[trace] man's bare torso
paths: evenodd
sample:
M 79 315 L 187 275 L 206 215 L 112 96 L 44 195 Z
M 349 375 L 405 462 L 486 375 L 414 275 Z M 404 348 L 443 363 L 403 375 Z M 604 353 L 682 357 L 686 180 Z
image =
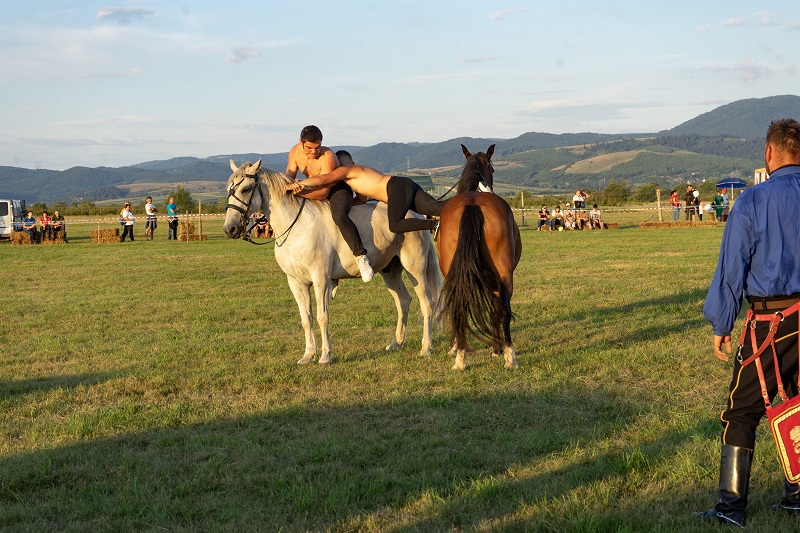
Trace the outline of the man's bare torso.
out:
M 346 168 L 352 168 L 353 170 L 349 171 L 343 181 L 344 181 L 355 191 L 363 195 L 388 204 L 387 184 L 391 177 L 383 174 L 371 168 L 358 165 Z
M 329 147 L 320 147 L 320 153 L 317 158 L 311 157 L 303 150 L 302 143 L 298 143 L 290 151 L 288 159 L 287 174 L 291 174 L 290 169 L 294 168 L 306 177 L 327 173 L 338 166 L 338 161 L 335 155 Z M 331 158 L 335 162 L 331 168 Z

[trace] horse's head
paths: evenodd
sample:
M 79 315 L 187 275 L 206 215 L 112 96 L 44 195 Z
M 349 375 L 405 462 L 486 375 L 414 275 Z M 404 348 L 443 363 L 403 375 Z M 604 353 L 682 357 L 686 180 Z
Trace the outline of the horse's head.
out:
M 259 210 L 264 202 L 264 196 L 259 179 L 258 173 L 262 160 L 260 159 L 255 164 L 245 163 L 238 167 L 230 159 L 230 166 L 233 172 L 228 181 L 228 192 L 225 222 L 223 228 L 226 234 L 231 238 L 239 238 L 244 234 L 250 215 Z
M 493 186 L 493 175 L 494 169 L 491 160 L 495 148 L 494 144 L 489 147 L 486 153 L 480 152 L 473 154 L 462 144 L 462 151 L 466 159 L 465 165 L 458 183 L 457 193 L 470 192 L 477 190 L 484 192 L 492 192 Z

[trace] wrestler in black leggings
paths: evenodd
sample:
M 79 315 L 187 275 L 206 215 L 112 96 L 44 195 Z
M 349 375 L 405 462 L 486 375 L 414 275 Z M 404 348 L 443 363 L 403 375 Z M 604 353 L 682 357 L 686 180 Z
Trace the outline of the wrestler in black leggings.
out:
M 445 203 L 438 201 L 427 193 L 415 182 L 409 178 L 398 176 L 392 176 L 387 183 L 387 205 L 389 228 L 393 233 L 401 233 L 422 230 L 433 230 L 439 222 L 435 220 L 411 218 L 405 218 L 408 211 L 412 210 L 423 215 L 438 216 Z
M 351 188 L 345 183 L 339 182 L 332 186 L 327 197 L 329 200 L 332 218 L 355 257 L 363 256 L 367 253 L 363 245 L 358 229 L 353 221 L 349 218 L 349 213 L 353 205 L 353 193 Z

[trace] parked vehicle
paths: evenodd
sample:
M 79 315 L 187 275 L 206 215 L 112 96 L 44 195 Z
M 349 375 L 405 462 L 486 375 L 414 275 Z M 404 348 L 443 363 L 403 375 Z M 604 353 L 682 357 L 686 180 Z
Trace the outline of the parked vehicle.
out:
M 10 238 L 12 231 L 22 231 L 23 218 L 26 216 L 26 206 L 24 200 L 0 199 L 0 238 Z

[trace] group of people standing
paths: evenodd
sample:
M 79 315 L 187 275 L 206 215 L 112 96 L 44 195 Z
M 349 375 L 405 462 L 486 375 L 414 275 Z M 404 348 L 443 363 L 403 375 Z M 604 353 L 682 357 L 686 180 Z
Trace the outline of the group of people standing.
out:
M 123 228 L 123 232 L 121 236 L 121 242 L 125 242 L 127 237 L 130 241 L 135 241 L 133 229 L 137 219 L 131 210 L 131 204 L 126 202 L 120 214 L 120 223 Z M 146 222 L 145 225 L 145 240 L 154 240 L 154 232 L 157 227 L 157 209 L 152 200 L 152 197 L 148 196 L 146 200 L 145 207 Z M 167 205 L 168 225 L 168 240 L 178 240 L 177 234 L 178 222 L 178 209 L 173 197 L 170 197 Z
M 672 190 L 670 196 L 670 204 L 673 210 L 673 221 L 678 221 L 680 217 L 680 213 L 683 207 L 685 214 L 685 221 L 691 221 L 696 216 L 699 221 L 703 221 L 703 216 L 704 210 L 702 206 L 700 192 L 694 188 L 693 184 L 688 184 L 686 190 L 684 197 L 684 205 L 681 204 L 677 190 Z M 730 203 L 726 188 L 718 189 L 712 203 L 707 206 L 709 214 L 713 210 L 716 220 L 726 222 L 730 209 Z
M 23 218 L 22 230 L 30 236 L 31 243 L 40 242 L 46 240 L 55 240 L 66 239 L 65 219 L 57 209 L 52 217 L 44 210 L 38 220 L 38 227 L 37 221 L 32 211 L 27 211 L 27 216 Z

